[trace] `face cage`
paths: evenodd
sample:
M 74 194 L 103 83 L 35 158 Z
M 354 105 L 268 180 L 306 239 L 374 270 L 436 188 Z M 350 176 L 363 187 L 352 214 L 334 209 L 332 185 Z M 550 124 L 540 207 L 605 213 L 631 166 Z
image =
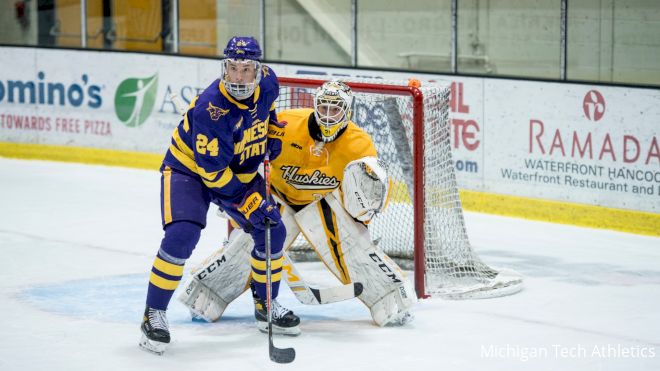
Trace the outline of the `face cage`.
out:
M 261 62 L 254 60 L 242 60 L 226 58 L 222 62 L 221 77 L 222 75 L 222 82 L 228 93 L 238 100 L 244 100 L 251 96 L 260 82 L 262 75 Z M 253 63 L 256 70 L 256 76 L 254 82 L 248 83 L 233 83 L 228 80 L 228 62 L 240 63 L 241 64 L 248 62 Z
M 323 141 L 327 143 L 333 141 L 341 130 L 347 125 L 350 118 L 350 109 L 347 104 L 343 99 L 330 100 L 328 99 L 320 98 L 314 100 L 314 113 L 317 123 L 319 126 Z M 327 114 L 323 115 L 319 114 L 319 106 L 328 106 L 327 112 L 329 113 L 331 107 L 339 107 L 341 115 L 338 119 L 334 119 L 335 115 L 331 116 Z

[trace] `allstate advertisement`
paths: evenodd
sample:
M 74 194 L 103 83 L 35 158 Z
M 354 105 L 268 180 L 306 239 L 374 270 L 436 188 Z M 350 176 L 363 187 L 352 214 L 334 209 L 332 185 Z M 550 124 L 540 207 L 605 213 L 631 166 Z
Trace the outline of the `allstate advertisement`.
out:
M 434 75 L 302 66 L 270 64 L 280 76 L 316 75 L 320 78 L 347 77 L 400 80 L 416 77 L 424 83 L 435 82 L 451 86 L 450 125 L 454 163 L 459 187 L 478 191 L 660 213 L 660 144 L 658 138 L 660 123 L 660 89 L 650 89 Z M 219 60 L 141 54 L 10 47 L 2 47 L 0 58 L 0 141 L 13 142 L 81 146 L 158 153 L 164 153 L 169 144 L 171 133 L 182 118 L 170 96 L 176 93 L 186 104 L 218 76 Z

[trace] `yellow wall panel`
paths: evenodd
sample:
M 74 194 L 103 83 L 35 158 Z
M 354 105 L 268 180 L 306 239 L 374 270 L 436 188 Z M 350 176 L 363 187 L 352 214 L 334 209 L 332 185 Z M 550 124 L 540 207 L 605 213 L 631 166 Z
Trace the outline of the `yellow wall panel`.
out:
M 59 21 L 59 26 L 56 37 L 56 46 L 81 47 L 80 0 L 56 0 L 55 7 L 56 21 Z M 88 47 L 93 48 L 103 48 L 103 35 L 99 32 L 102 28 L 102 0 L 87 0 L 87 23 Z
M 115 25 L 116 37 L 114 44 L 114 49 L 124 50 L 147 51 L 159 52 L 163 50 L 163 41 L 160 36 L 162 28 L 162 8 L 160 0 L 119 0 L 112 2 L 113 21 Z
M 179 27 L 179 52 L 183 54 L 202 55 L 216 55 L 217 46 L 216 17 L 216 0 L 188 0 L 190 1 L 180 2 L 179 11 L 180 22 Z

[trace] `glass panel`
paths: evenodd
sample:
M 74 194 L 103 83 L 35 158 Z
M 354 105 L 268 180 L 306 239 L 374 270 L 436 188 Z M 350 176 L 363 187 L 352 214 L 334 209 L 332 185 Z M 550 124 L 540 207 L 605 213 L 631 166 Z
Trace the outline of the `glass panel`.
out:
M 36 1 L 26 2 L 20 7 L 16 5 L 14 1 L 0 1 L 0 43 L 5 44 L 30 45 L 38 45 L 38 27 L 37 6 Z M 53 10 L 51 5 L 49 13 L 52 17 Z
M 80 0 L 55 0 L 55 19 L 54 26 L 49 30 L 51 36 L 54 36 L 55 46 L 60 46 L 77 47 L 81 46 L 81 33 L 80 10 Z M 43 30 L 40 29 L 40 40 L 43 36 Z
M 163 50 L 163 40 L 161 36 L 163 25 L 163 12 L 161 0 L 116 0 L 112 2 L 112 32 L 110 32 L 108 37 L 112 42 L 112 48 L 122 50 L 149 51 L 157 52 Z
M 0 2 L 0 43 L 28 45 L 74 47 L 81 47 L 80 0 L 41 0 L 37 1 L 8 1 Z M 87 19 L 88 48 L 103 48 L 102 14 L 103 10 L 103 0 L 87 0 Z
M 263 48 L 263 40 L 260 39 L 260 0 L 217 0 L 217 9 L 216 13 L 217 23 L 217 47 L 216 53 L 219 57 L 223 55 L 223 51 L 231 37 L 236 36 L 251 36 L 256 38 Z M 267 54 L 265 58 L 271 58 Z
M 463 73 L 556 78 L 560 78 L 560 34 L 561 2 L 557 0 L 460 0 L 458 11 L 458 72 Z
M 437 72 L 446 72 L 451 71 L 451 0 L 393 0 L 388 2 L 374 1 L 358 1 L 358 65 L 364 67 L 379 67 L 418 70 Z
M 660 4 L 654 0 L 583 0 L 569 2 L 568 17 L 568 64 L 567 77 L 572 80 L 582 80 L 650 84 L 660 84 L 660 12 Z
M 87 48 L 93 48 L 100 49 L 104 48 L 104 29 L 103 0 L 87 0 L 86 8 L 87 8 Z
M 266 58 L 272 61 L 285 61 L 326 65 L 351 65 L 351 0 L 323 0 L 313 1 L 273 0 L 266 3 Z M 257 10 L 255 17 L 259 14 Z
M 179 53 L 183 54 L 200 55 L 217 55 L 218 48 L 217 41 L 216 0 L 188 0 L 184 2 L 179 0 Z

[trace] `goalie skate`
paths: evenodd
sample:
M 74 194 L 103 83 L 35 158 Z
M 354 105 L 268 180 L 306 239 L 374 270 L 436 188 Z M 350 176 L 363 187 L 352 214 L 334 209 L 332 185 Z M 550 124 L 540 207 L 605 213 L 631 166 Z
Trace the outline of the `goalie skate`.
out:
M 165 311 L 146 307 L 141 327 L 142 335 L 139 345 L 142 348 L 158 355 L 162 355 L 169 344 L 170 340 L 170 336 L 168 324 Z

